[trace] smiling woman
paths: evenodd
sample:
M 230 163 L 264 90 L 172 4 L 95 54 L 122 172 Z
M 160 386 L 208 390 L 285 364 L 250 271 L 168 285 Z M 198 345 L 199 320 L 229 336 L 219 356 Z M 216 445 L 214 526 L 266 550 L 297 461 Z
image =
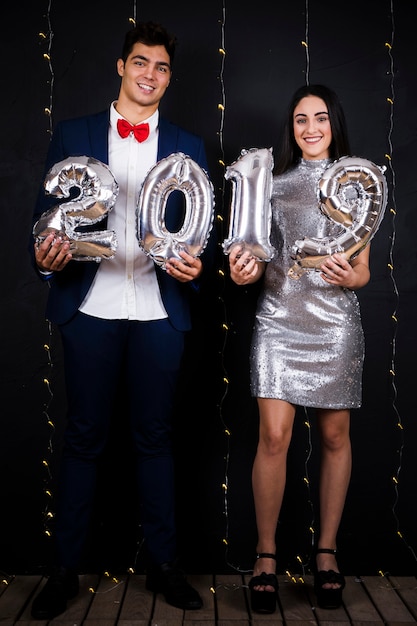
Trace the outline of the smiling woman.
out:
M 256 310 L 250 357 L 250 377 L 251 393 L 257 400 L 259 412 L 259 440 L 252 472 L 252 479 L 258 534 L 256 559 L 250 584 L 252 609 L 259 613 L 275 612 L 278 583 L 276 576 L 277 549 L 276 532 L 284 496 L 287 455 L 291 440 L 297 406 L 314 408 L 321 445 L 320 503 L 320 532 L 316 542 L 315 589 L 319 606 L 323 608 L 339 608 L 345 581 L 336 561 L 338 531 L 351 474 L 350 410 L 361 406 L 364 341 L 359 305 L 355 292 L 369 281 L 369 247 L 349 261 L 337 252 L 322 259 L 317 272 L 306 273 L 296 282 L 291 271 L 291 245 L 304 231 L 321 238 L 330 233 L 331 221 L 318 210 L 317 197 L 318 184 L 331 158 L 341 158 L 340 148 L 349 146 L 343 110 L 335 93 L 324 85 L 300 86 L 290 101 L 279 163 L 289 163 L 279 175 L 274 176 L 271 201 L 272 207 L 271 241 L 277 252 L 268 263 L 261 262 L 240 246 L 229 254 L 231 279 L 239 285 L 248 285 L 264 277 Z M 342 121 L 333 127 L 333 119 Z
M 302 99 L 294 109 L 294 137 L 303 154 L 303 158 L 312 159 L 323 159 L 328 157 L 332 136 L 331 126 L 326 104 L 321 98 L 311 95 Z

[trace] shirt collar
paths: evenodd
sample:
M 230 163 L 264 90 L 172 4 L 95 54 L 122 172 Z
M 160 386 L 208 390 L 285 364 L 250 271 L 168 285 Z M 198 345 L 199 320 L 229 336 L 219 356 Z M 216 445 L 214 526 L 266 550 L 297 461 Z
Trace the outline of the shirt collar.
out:
M 117 132 L 117 119 L 122 118 L 124 117 L 118 113 L 115 107 L 118 101 L 113 101 L 110 108 L 110 124 L 111 128 Z M 159 108 L 148 118 L 143 120 L 139 123 L 149 123 L 149 128 L 150 134 L 156 130 L 158 126 L 159 116 Z

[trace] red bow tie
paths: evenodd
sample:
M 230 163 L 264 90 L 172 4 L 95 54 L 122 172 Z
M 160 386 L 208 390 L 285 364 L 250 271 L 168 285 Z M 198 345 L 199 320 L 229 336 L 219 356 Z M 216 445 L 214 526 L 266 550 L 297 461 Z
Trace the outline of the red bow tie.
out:
M 117 121 L 117 128 L 119 133 L 122 138 L 126 138 L 132 131 L 135 137 L 138 142 L 142 142 L 146 140 L 149 134 L 149 127 L 148 123 L 139 124 L 135 126 L 126 121 L 125 119 L 119 118 Z

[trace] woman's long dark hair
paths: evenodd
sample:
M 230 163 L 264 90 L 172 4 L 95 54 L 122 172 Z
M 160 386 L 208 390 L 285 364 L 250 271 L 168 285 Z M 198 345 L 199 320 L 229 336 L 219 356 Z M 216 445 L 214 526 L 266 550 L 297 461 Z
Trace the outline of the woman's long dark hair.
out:
M 350 154 L 350 145 L 348 137 L 347 126 L 343 109 L 338 97 L 334 91 L 324 85 L 316 84 L 314 85 L 306 85 L 297 89 L 292 98 L 288 107 L 287 118 L 284 125 L 283 133 L 280 147 L 277 157 L 275 161 L 274 174 L 279 174 L 285 172 L 288 168 L 297 163 L 301 156 L 301 151 L 294 138 L 293 123 L 293 117 L 294 111 L 300 100 L 307 96 L 315 96 L 322 99 L 325 103 L 328 111 L 332 134 L 332 141 L 329 150 L 329 158 L 334 160 Z

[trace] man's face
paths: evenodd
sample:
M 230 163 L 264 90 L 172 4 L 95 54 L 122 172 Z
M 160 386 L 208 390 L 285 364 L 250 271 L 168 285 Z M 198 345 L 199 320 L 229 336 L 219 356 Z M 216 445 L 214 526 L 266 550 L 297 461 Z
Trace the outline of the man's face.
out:
M 155 110 L 163 96 L 169 84 L 171 77 L 170 59 L 165 47 L 161 45 L 155 46 L 147 46 L 142 43 L 136 43 L 133 48 L 125 63 L 120 58 L 117 63 L 117 69 L 119 74 L 122 78 L 121 89 L 124 97 L 132 102 L 142 106 L 148 106 Z

